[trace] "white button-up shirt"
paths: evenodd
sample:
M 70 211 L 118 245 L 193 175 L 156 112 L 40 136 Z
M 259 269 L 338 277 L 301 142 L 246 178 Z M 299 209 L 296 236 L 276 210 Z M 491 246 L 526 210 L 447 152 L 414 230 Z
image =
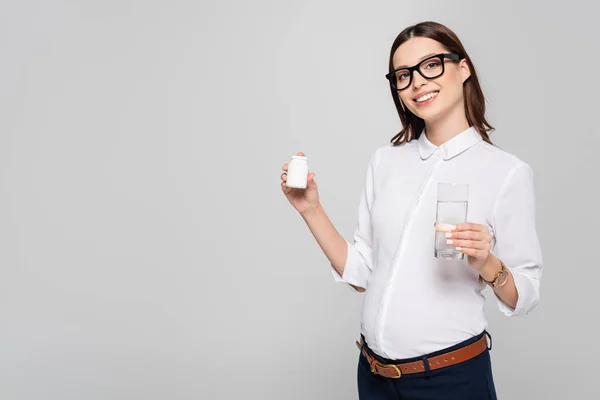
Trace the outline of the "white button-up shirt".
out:
M 515 156 L 484 141 L 473 126 L 437 147 L 431 143 L 423 132 L 419 138 L 399 146 L 386 145 L 378 148 L 371 156 L 366 174 L 366 183 L 359 203 L 358 220 L 352 243 L 348 241 L 347 260 L 341 277 L 332 266 L 333 277 L 337 281 L 366 288 L 361 321 L 361 332 L 374 352 L 384 357 L 396 359 L 418 356 L 456 344 L 487 329 L 482 290 L 487 286 L 480 282 L 478 273 L 467 265 L 467 255 L 461 262 L 434 258 L 434 241 L 438 182 L 467 183 L 469 187 L 467 221 L 485 225 L 494 236 L 491 252 L 501 259 L 513 275 L 518 294 L 518 301 L 514 310 L 494 294 L 500 311 L 508 316 L 525 314 L 534 308 L 538 302 L 542 264 L 542 256 L 535 225 L 535 201 L 532 168 Z

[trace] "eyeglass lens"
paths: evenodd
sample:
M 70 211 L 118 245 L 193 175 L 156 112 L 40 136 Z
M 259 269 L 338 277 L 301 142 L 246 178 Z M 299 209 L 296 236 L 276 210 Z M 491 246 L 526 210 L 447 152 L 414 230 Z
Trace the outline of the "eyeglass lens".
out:
M 422 61 L 419 69 L 422 74 L 427 78 L 433 78 L 437 77 L 442 74 L 443 68 L 442 59 L 439 57 L 435 57 Z M 396 79 L 392 79 L 392 83 L 396 89 L 403 89 L 407 87 L 410 83 L 411 79 L 410 73 L 408 69 L 402 69 L 404 70 L 399 70 L 394 73 Z

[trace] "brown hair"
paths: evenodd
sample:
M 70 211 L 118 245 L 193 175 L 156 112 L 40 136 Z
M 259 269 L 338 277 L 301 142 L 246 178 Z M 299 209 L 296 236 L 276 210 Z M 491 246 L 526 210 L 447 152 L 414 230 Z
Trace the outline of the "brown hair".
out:
M 394 70 L 392 59 L 395 52 L 401 44 L 414 37 L 425 37 L 435 40 L 443 45 L 449 52 L 458 54 L 461 58 L 465 58 L 470 70 L 470 77 L 463 82 L 465 114 L 469 125 L 474 127 L 486 142 L 492 144 L 488 133 L 495 129 L 485 120 L 485 101 L 474 66 L 462 44 L 454 32 L 442 24 L 431 21 L 426 21 L 405 28 L 396 38 L 392 45 L 389 60 L 389 73 Z M 390 86 L 391 93 L 403 127 L 401 131 L 390 140 L 395 147 L 401 145 L 413 139 L 418 139 L 425 125 L 424 120 L 418 117 L 402 104 L 397 91 Z

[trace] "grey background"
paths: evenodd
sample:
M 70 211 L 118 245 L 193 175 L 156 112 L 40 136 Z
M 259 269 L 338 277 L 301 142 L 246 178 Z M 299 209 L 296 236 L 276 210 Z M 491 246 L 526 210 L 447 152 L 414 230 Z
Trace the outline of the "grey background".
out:
M 489 289 L 486 307 L 493 339 L 492 361 L 500 399 L 590 399 L 600 394 L 595 382 L 599 352 L 597 341 L 597 226 L 598 84 L 596 13 L 586 2 L 390 1 L 371 2 L 325 1 L 52 1 L 0 1 L 0 399 L 356 399 L 357 334 L 362 296 L 333 281 L 327 260 L 304 223 L 280 192 L 281 165 L 299 150 L 307 154 L 326 211 L 340 233 L 349 239 L 355 227 L 358 201 L 369 156 L 399 130 L 399 122 L 384 78 L 392 39 L 407 25 L 430 19 L 445 23 L 459 35 L 475 63 L 486 95 L 493 142 L 530 163 L 535 171 L 539 234 L 546 262 L 539 308 L 525 318 L 504 318 L 497 310 Z

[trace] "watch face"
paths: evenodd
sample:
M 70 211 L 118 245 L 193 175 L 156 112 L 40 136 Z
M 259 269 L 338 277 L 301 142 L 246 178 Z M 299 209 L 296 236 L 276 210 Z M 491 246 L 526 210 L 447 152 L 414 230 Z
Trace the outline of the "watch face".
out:
M 504 285 L 507 282 L 508 274 L 506 271 L 503 271 L 498 275 L 496 283 L 496 287 L 500 287 Z

